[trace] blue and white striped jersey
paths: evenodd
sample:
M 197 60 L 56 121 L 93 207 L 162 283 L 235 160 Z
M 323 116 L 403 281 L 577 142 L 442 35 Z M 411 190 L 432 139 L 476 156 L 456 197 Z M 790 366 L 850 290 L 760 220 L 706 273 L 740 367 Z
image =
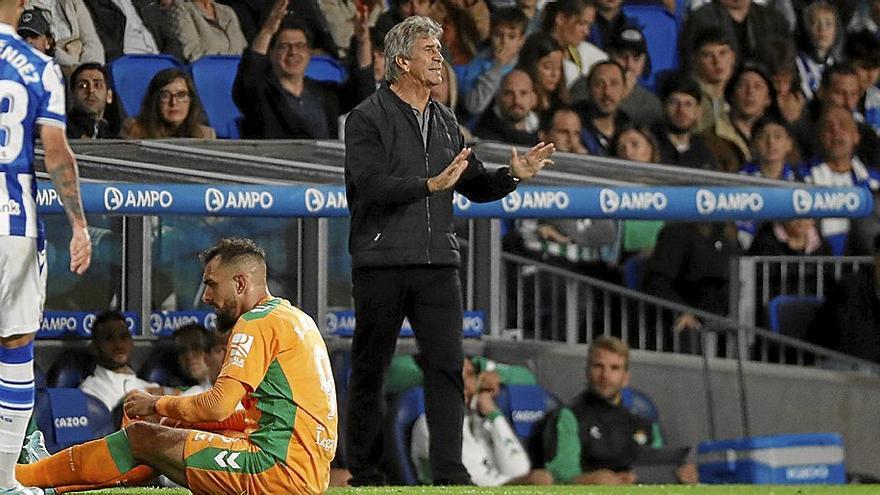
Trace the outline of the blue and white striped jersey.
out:
M 64 127 L 66 122 L 64 88 L 60 71 L 52 59 L 37 51 L 17 35 L 12 26 L 0 23 L 0 235 L 37 237 L 36 186 L 34 171 L 34 148 L 40 124 Z

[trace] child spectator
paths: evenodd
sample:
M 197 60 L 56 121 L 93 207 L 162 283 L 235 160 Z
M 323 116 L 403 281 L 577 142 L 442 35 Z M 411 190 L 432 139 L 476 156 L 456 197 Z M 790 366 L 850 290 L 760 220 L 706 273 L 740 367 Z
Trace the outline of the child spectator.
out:
M 802 83 L 802 90 L 808 99 L 813 99 L 822 79 L 822 74 L 826 68 L 842 58 L 843 33 L 835 7 L 826 1 L 819 1 L 808 6 L 804 12 L 804 18 L 805 24 L 796 61 Z

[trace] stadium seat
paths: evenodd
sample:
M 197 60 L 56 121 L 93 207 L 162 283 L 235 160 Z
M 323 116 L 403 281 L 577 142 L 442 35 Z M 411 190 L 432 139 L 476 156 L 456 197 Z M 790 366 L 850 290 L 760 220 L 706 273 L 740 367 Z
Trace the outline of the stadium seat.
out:
M 94 358 L 89 352 L 72 350 L 65 352 L 59 356 L 50 368 L 46 377 L 46 386 L 63 388 L 68 387 L 78 387 L 84 378 L 93 372 L 95 365 Z
M 538 385 L 503 385 L 495 403 L 505 415 L 517 436 L 525 443 L 532 432 L 533 427 L 543 419 L 546 413 L 556 408 L 560 405 L 557 398 Z
M 171 342 L 159 342 L 154 348 L 139 369 L 137 375 L 141 378 L 149 382 L 153 382 L 168 387 L 181 387 L 193 385 L 187 374 L 181 367 L 178 360 L 176 350 Z
M 110 412 L 99 399 L 83 393 L 77 388 L 48 388 L 36 392 L 34 413 L 38 427 L 44 434 L 48 451 L 54 453 L 68 446 L 101 437 L 113 432 L 115 429 Z
M 646 257 L 637 255 L 631 257 L 624 262 L 623 270 L 624 272 L 624 281 L 627 287 L 633 290 L 640 290 L 644 274 L 645 266 L 647 261 Z
M 632 413 L 643 418 L 655 423 L 659 424 L 659 412 L 656 406 L 650 397 L 643 392 L 630 387 L 625 387 L 621 392 L 621 404 Z
M 113 89 L 119 101 L 126 116 L 133 117 L 139 113 L 141 104 L 147 90 L 150 81 L 156 73 L 162 70 L 175 67 L 182 68 L 181 63 L 169 55 L 160 55 L 140 54 L 136 55 L 125 55 L 114 60 L 107 65 L 113 81 Z
M 201 57 L 189 65 L 189 70 L 193 78 L 194 84 L 206 112 L 209 125 L 216 131 L 218 138 L 239 139 L 238 120 L 242 117 L 232 98 L 232 88 L 240 60 L 240 56 L 230 56 L 213 55 Z
M 678 23 L 675 17 L 663 7 L 658 5 L 624 5 L 623 9 L 626 16 L 633 18 L 642 30 L 648 46 L 651 68 L 651 73 L 642 80 L 643 84 L 650 90 L 654 90 L 657 82 L 656 77 L 659 72 L 677 68 L 678 64 L 677 44 L 678 34 Z
M 335 58 L 327 56 L 318 55 L 312 56 L 309 64 L 306 69 L 306 76 L 317 81 L 341 83 L 345 82 L 348 76 L 347 70 L 343 64 Z
M 816 296 L 805 296 L 781 295 L 772 298 L 768 304 L 768 318 L 770 329 L 774 332 L 790 337 L 803 339 L 807 329 L 814 319 L 824 302 L 823 298 Z
M 405 485 L 414 485 L 418 484 L 417 472 L 412 463 L 410 454 L 411 430 L 416 421 L 425 411 L 423 387 L 413 387 L 401 393 L 393 400 L 388 414 L 389 422 L 386 438 L 386 452 L 392 473 L 398 483 Z

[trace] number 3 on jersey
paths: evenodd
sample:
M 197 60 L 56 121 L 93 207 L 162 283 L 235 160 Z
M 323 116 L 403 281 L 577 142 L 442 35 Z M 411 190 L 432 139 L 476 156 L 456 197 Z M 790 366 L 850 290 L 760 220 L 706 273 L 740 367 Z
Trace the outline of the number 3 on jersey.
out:
M 2 131 L 2 142 L 0 142 L 0 163 L 7 164 L 15 160 L 19 155 L 23 146 L 23 142 L 25 133 L 22 124 L 27 116 L 28 108 L 28 94 L 26 88 L 19 83 L 3 79 L 0 83 L 0 131 Z
M 329 357 L 326 350 L 323 346 L 316 344 L 313 349 L 314 359 L 319 380 L 322 391 L 327 395 L 329 410 L 327 420 L 332 419 L 336 417 L 337 413 L 337 405 L 335 387 Z

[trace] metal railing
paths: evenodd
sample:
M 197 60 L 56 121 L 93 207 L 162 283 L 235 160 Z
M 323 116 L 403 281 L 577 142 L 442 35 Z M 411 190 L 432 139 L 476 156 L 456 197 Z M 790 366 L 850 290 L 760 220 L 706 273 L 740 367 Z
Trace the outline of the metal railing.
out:
M 738 322 L 748 325 L 761 326 L 765 324 L 770 300 L 781 295 L 810 296 L 824 297 L 835 282 L 840 280 L 846 274 L 855 273 L 873 265 L 873 258 L 867 256 L 855 257 L 827 256 L 798 256 L 794 257 L 774 256 L 744 256 L 735 261 L 734 267 L 731 271 L 738 283 L 734 285 L 737 291 L 731 299 L 730 314 L 735 315 Z

